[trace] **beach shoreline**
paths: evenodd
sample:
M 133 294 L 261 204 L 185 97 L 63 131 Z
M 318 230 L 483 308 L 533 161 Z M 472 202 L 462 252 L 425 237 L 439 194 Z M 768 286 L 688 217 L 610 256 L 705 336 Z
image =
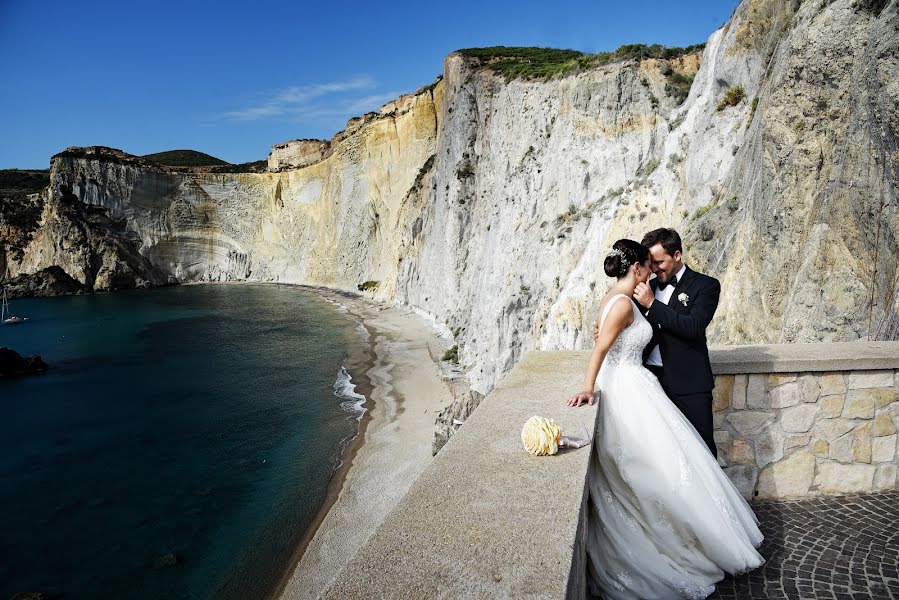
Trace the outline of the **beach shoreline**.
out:
M 366 411 L 360 421 L 358 433 L 343 451 L 342 463 L 333 475 L 322 507 L 298 543 L 282 580 L 270 598 L 285 600 L 316 598 L 375 530 L 429 463 L 437 414 L 452 401 L 458 377 L 451 381 L 440 364 L 440 358 L 451 343 L 436 332 L 434 325 L 408 307 L 385 305 L 338 290 L 304 285 L 299 286 L 314 292 L 357 321 L 368 334 L 367 349 L 348 361 L 347 369 L 358 394 L 364 394 Z

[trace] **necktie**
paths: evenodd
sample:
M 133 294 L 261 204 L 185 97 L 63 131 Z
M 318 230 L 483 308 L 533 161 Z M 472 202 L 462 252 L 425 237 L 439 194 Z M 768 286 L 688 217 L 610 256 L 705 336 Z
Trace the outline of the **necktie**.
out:
M 664 290 L 669 284 L 673 286 L 677 286 L 677 277 L 673 276 L 668 282 L 662 282 L 660 279 L 657 284 L 657 290 Z

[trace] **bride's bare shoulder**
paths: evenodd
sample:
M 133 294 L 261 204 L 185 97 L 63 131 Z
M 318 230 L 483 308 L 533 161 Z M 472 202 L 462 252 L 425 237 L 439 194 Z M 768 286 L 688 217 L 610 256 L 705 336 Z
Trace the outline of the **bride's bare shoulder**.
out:
M 607 293 L 600 302 L 599 310 L 601 315 L 608 310 L 606 320 L 622 321 L 627 324 L 633 321 L 633 315 L 632 304 L 629 298 L 623 294 L 611 293 Z M 622 301 L 623 298 L 629 301 Z

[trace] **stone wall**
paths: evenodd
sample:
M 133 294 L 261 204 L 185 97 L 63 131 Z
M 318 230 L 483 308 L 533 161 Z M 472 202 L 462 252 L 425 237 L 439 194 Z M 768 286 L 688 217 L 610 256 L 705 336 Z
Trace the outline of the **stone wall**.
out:
M 869 360 L 862 365 L 846 364 L 839 368 L 840 355 L 848 362 L 855 351 L 866 346 L 858 344 L 807 345 L 807 365 L 798 369 L 772 356 L 762 365 L 718 367 L 714 400 L 715 438 L 719 452 L 719 462 L 747 499 L 780 498 L 895 489 L 897 479 L 897 430 L 899 426 L 899 377 L 895 368 L 867 369 L 863 367 L 890 365 L 889 355 L 899 353 L 886 343 L 881 365 Z M 774 346 L 758 346 L 756 354 L 778 352 Z M 824 351 L 837 360 L 816 362 Z M 720 373 L 721 370 L 749 372 Z

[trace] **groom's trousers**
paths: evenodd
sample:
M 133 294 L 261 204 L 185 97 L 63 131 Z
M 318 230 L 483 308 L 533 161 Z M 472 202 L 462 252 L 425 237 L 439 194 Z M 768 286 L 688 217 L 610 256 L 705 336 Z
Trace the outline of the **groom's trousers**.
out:
M 645 365 L 659 380 L 667 396 L 690 422 L 699 434 L 713 455 L 717 458 L 717 449 L 714 439 L 714 427 L 712 413 L 713 396 L 711 391 L 688 394 L 673 394 L 666 385 L 663 368 L 650 365 Z

